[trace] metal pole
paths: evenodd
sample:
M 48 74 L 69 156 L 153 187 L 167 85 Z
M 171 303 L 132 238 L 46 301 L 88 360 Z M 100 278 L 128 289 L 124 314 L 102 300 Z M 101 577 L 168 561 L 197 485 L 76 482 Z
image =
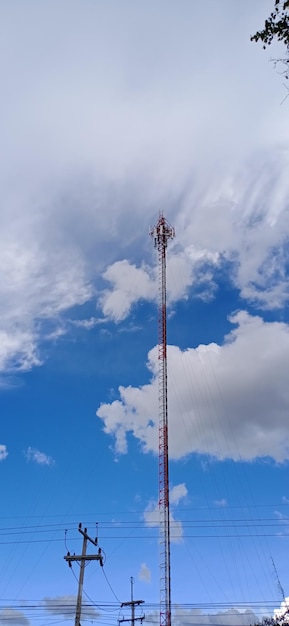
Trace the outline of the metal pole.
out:
M 168 436 L 168 413 L 167 390 L 167 325 L 166 302 L 166 252 L 168 240 L 173 238 L 175 234 L 174 229 L 166 220 L 161 212 L 155 227 L 150 230 L 150 234 L 154 240 L 155 246 L 158 250 L 158 338 L 159 382 L 159 503 L 160 525 L 160 626 L 171 626 L 171 583 L 170 560 L 170 517 L 169 494 Z

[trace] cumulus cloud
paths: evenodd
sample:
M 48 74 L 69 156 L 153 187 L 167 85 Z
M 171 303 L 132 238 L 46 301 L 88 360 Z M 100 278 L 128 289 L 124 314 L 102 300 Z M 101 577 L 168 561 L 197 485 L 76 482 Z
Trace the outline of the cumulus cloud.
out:
M 31 330 L 15 330 L 12 335 L 11 329 L 0 331 L 1 346 L 0 353 L 0 369 L 3 371 L 10 372 L 16 369 L 19 371 L 24 371 L 28 370 L 33 366 L 40 365 L 41 361 L 37 353 L 37 339 L 38 333 Z
M 251 609 L 247 609 L 243 611 L 233 608 L 215 613 L 207 614 L 198 609 L 192 609 L 190 610 L 179 608 L 176 609 L 174 619 L 175 623 L 181 626 L 184 624 L 189 624 L 193 626 L 199 626 L 200 624 L 206 626 L 212 625 L 213 626 L 252 626 L 252 624 L 258 623 L 259 619 Z
M 176 485 L 170 489 L 170 500 L 171 504 L 173 504 L 178 505 L 181 499 L 185 498 L 188 493 L 185 483 L 179 483 L 181 484 Z
M 75 610 L 77 597 L 73 595 L 66 595 L 64 596 L 50 597 L 46 597 L 43 599 L 43 603 L 47 612 L 53 615 L 58 615 L 62 616 L 66 619 L 71 619 L 75 617 Z M 88 605 L 84 602 L 82 606 L 82 615 L 83 619 L 88 619 L 92 620 L 98 617 L 99 613 L 95 609 L 93 606 Z
M 0 462 L 5 460 L 6 459 L 8 455 L 7 446 L 3 444 L 0 444 Z
M 129 315 L 134 304 L 142 300 L 152 301 L 156 300 L 158 291 L 158 279 L 156 265 L 151 267 L 145 266 L 139 267 L 125 259 L 108 266 L 102 277 L 112 286 L 103 291 L 98 300 L 98 304 L 106 318 L 118 322 L 124 319 Z M 216 289 L 216 285 L 213 279 L 214 269 L 218 266 L 220 258 L 218 253 L 197 249 L 193 245 L 168 256 L 167 267 L 167 300 L 169 305 L 180 299 L 187 298 L 189 289 L 194 284 L 199 297 L 208 300 L 212 298 Z
M 181 499 L 185 498 L 188 492 L 186 487 L 184 483 L 170 487 L 170 502 L 171 506 L 170 511 L 170 516 L 171 538 L 172 543 L 178 543 L 182 541 L 183 535 L 183 530 L 182 521 L 175 519 L 175 508 L 179 503 Z M 147 527 L 158 527 L 160 523 L 160 512 L 158 503 L 154 502 L 151 502 L 146 509 L 144 513 L 144 520 Z
M 30 622 L 27 618 L 24 613 L 15 609 L 11 608 L 5 608 L 0 611 L 0 623 L 4 626 L 29 626 Z
M 160 524 L 160 516 L 159 505 L 156 503 L 151 503 L 148 507 L 144 513 L 144 519 L 145 523 L 148 528 L 158 527 Z M 175 519 L 175 513 L 170 509 L 170 530 L 171 528 L 170 538 L 172 543 L 181 543 L 183 536 L 183 530 L 182 521 Z
M 284 617 L 287 613 L 288 615 L 289 606 L 289 597 L 285 597 L 283 601 L 281 603 L 280 607 L 274 610 L 274 616 L 277 620 Z M 288 623 L 288 616 L 287 616 L 285 620 L 285 623 Z
M 97 318 L 92 316 L 88 319 L 74 320 L 70 320 L 70 322 L 73 326 L 87 330 L 91 330 L 92 329 L 99 324 L 103 324 L 108 320 L 105 318 Z
M 251 157 L 239 171 L 223 177 L 214 176 L 208 189 L 202 191 L 197 200 L 196 192 L 192 189 L 189 193 L 177 218 L 176 229 L 184 247 L 194 242 L 205 250 L 219 254 L 224 261 L 229 262 L 229 276 L 244 298 L 266 309 L 281 308 L 288 299 L 288 201 L 289 182 L 287 175 L 289 160 L 288 146 L 280 146 L 271 155 L 267 153 L 258 159 Z
M 45 453 L 40 451 L 39 450 L 29 446 L 25 452 L 25 456 L 27 460 L 27 461 L 31 461 L 36 463 L 40 465 L 51 466 L 55 464 L 55 462 L 53 458 Z
M 289 532 L 289 521 L 288 516 L 287 516 L 283 513 L 275 509 L 274 514 L 279 522 L 280 526 L 280 530 L 277 534 L 277 535 L 282 537 L 284 536 L 288 536 Z M 288 607 L 289 609 L 289 604 Z
M 195 626 L 251 626 L 259 622 L 258 616 L 250 609 L 241 610 L 233 608 L 226 610 L 213 613 L 206 613 L 199 609 L 185 609 L 176 605 L 176 606 L 172 613 L 173 621 L 178 626 L 184 626 L 188 625 Z M 157 624 L 159 620 L 159 616 L 157 612 L 152 612 L 147 615 L 147 620 L 151 623 Z
M 29 222 L 22 224 L 17 224 L 17 216 L 12 214 L 11 221 L 15 228 L 9 226 L 10 233 L 7 232 L 8 226 L 2 224 L 0 239 L 2 238 L 1 249 L 0 297 L 1 301 L 0 358 L 0 371 L 28 370 L 33 366 L 41 364 L 38 347 L 41 337 L 48 339 L 54 339 L 58 336 L 52 332 L 50 337 L 41 331 L 41 326 L 49 319 L 57 318 L 59 314 L 75 304 L 81 304 L 91 297 L 91 288 L 85 278 L 82 259 L 76 257 L 72 259 L 72 253 L 67 248 L 62 251 L 56 249 L 48 239 L 48 233 L 39 231 L 40 225 L 37 223 L 38 233 L 33 233 L 34 229 Z M 45 220 L 42 215 L 39 221 L 45 231 Z M 3 213 L 0 220 L 3 222 Z
M 230 321 L 234 327 L 221 345 L 215 343 L 182 350 L 175 346 L 168 346 L 168 359 L 169 450 L 171 458 L 178 459 L 194 452 L 219 459 L 250 460 L 260 457 L 271 457 L 279 463 L 289 458 L 289 433 L 288 426 L 289 394 L 287 380 L 287 372 L 289 364 L 289 327 L 284 323 L 266 322 L 260 317 L 241 311 L 231 316 Z M 158 404 L 157 397 L 158 363 L 157 348 L 153 348 L 148 354 L 148 368 L 151 374 L 151 382 L 139 387 L 119 387 L 119 398 L 111 403 L 103 404 L 97 409 L 97 415 L 103 422 L 105 432 L 115 438 L 117 452 L 124 454 L 127 450 L 126 434 L 130 432 L 141 442 L 144 452 L 158 452 Z
M 147 268 L 143 267 L 138 268 L 126 260 L 116 262 L 107 268 L 103 274 L 103 278 L 112 284 L 112 289 L 104 292 L 100 298 L 99 303 L 105 316 L 110 318 L 117 322 L 123 320 L 129 313 L 133 304 L 140 299 L 148 299 L 153 300 L 157 292 L 157 287 L 155 279 L 152 279 Z
M 289 256 L 289 217 L 287 201 L 289 186 L 287 174 L 289 163 L 289 149 L 278 149 L 273 158 L 268 155 L 257 162 L 248 162 L 244 168 L 245 172 L 235 172 L 228 181 L 228 176 L 220 176 L 211 182 L 209 191 L 204 189 L 197 195 L 195 189 L 189 190 L 176 216 L 176 241 L 170 243 L 167 262 L 167 294 L 168 304 L 192 295 L 208 300 L 213 299 L 217 286 L 216 271 L 224 271 L 245 300 L 266 310 L 282 308 L 288 300 L 289 288 L 288 276 Z M 142 299 L 153 300 L 157 293 L 157 276 L 154 267 L 138 268 L 126 259 L 108 267 L 103 276 L 112 285 L 98 301 L 105 315 L 117 322 L 129 315 L 132 305 Z M 268 190 L 264 197 L 264 189 Z
M 214 503 L 217 507 L 219 507 L 223 508 L 227 506 L 227 500 L 224 498 L 223 498 L 219 500 L 215 500 Z
M 126 0 L 112 13 L 106 3 L 86 5 L 85 12 L 74 2 L 40 4 L 35 0 L 30 0 L 19 8 L 17 24 L 12 5 L 4 6 L 4 21 L 7 26 L 1 40 L 0 72 L 5 99 L 2 103 L 0 173 L 1 205 L 0 228 L 0 373 L 29 369 L 42 363 L 41 346 L 43 338 L 57 340 L 58 331 L 47 333 L 46 323 L 60 327 L 58 319 L 70 310 L 96 297 L 105 315 L 117 322 L 127 316 L 136 300 L 155 298 L 156 286 L 145 231 L 162 207 L 176 226 L 177 240 L 170 251 L 168 289 L 170 301 L 186 297 L 191 288 L 207 300 L 214 295 L 214 270 L 224 259 L 232 264 L 230 275 L 244 298 L 268 308 L 279 307 L 287 301 L 288 163 L 288 130 L 286 109 L 281 107 L 265 61 L 267 52 L 261 55 L 248 39 L 263 19 L 263 3 L 255 3 L 251 11 L 236 15 L 230 0 L 221 0 L 217 10 L 212 2 L 209 13 L 204 3 L 185 3 L 182 12 L 171 2 L 165 5 L 166 22 L 163 18 L 163 3 L 140 3 L 134 7 Z M 202 28 L 205 19 L 210 49 L 203 43 Z M 110 285 L 102 294 L 97 293 L 103 277 Z M 191 23 L 195 24 L 195 37 L 191 37 Z M 234 59 L 229 52 L 234 44 Z M 67 23 L 67 6 L 71 17 Z
M 140 568 L 138 576 L 139 580 L 144 581 L 142 582 L 150 583 L 151 581 L 151 571 L 147 566 L 145 563 L 142 563 Z

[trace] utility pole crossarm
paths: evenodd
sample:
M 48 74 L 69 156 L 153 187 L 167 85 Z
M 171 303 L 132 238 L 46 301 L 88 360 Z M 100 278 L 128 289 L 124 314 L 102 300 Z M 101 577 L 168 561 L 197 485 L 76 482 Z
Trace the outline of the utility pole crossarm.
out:
M 144 613 L 142 616 L 136 617 L 135 614 L 135 607 L 140 605 L 144 603 L 144 600 L 134 600 L 133 595 L 133 588 L 134 580 L 132 576 L 130 580 L 131 584 L 131 600 L 126 602 L 121 603 L 121 608 L 126 607 L 130 607 L 131 609 L 131 617 L 129 618 L 120 618 L 118 621 L 119 624 L 125 622 L 130 622 L 131 626 L 135 626 L 134 625 L 136 621 L 140 621 L 142 623 L 145 618 L 145 617 Z
M 87 533 L 87 529 L 85 528 L 83 532 L 82 528 L 80 524 L 78 530 L 83 536 L 84 537 L 86 537 L 89 542 L 96 546 L 98 545 L 98 541 L 97 537 L 94 541 L 91 537 L 89 537 Z
M 71 555 L 68 553 L 65 557 L 64 555 L 64 560 L 65 560 L 69 563 L 73 561 L 79 561 L 83 558 L 82 555 Z M 85 558 L 86 561 L 90 561 L 95 560 L 102 561 L 103 557 L 102 558 L 102 554 L 98 554 L 94 555 L 86 555 Z
M 128 602 L 124 602 L 121 604 L 121 608 L 125 606 L 132 606 L 133 604 L 135 605 L 139 605 L 145 602 L 143 601 L 145 600 L 132 600 Z
M 121 618 L 117 621 L 119 621 L 119 623 L 126 622 L 131 622 L 131 623 L 133 626 L 136 621 L 140 621 L 142 622 L 145 618 L 145 616 L 143 615 L 139 617 L 135 617 L 135 615 L 134 615 L 130 618 Z
M 87 547 L 87 543 L 89 542 L 97 547 L 98 543 L 97 537 L 94 541 L 87 533 L 87 529 L 82 530 L 82 526 L 80 522 L 78 530 L 83 537 L 83 542 L 82 551 L 81 555 L 72 555 L 68 552 L 64 559 L 68 564 L 71 569 L 72 565 L 72 562 L 80 562 L 80 571 L 78 585 L 78 592 L 76 606 L 75 622 L 75 626 L 80 626 L 81 613 L 82 603 L 82 597 L 85 565 L 87 561 L 99 561 L 102 568 L 103 566 L 103 556 L 100 547 L 97 554 L 89 555 L 86 553 Z

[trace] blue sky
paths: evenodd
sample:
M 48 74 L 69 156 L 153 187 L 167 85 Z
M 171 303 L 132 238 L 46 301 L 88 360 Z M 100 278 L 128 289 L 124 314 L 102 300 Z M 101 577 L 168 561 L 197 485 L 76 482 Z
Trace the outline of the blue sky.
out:
M 73 623 L 79 567 L 68 568 L 63 558 L 67 551 L 80 553 L 82 539 L 76 528 L 81 521 L 93 538 L 97 532 L 106 559 L 103 571 L 97 562 L 86 567 L 83 622 L 108 625 L 130 616 L 119 604 L 130 599 L 130 576 L 134 577 L 134 597 L 144 600 L 147 623 L 158 623 L 159 584 L 157 499 L 158 493 L 157 310 L 157 256 L 148 232 L 162 210 L 177 232 L 168 249 L 168 370 L 173 612 L 175 624 L 245 626 L 279 608 L 283 599 L 276 571 L 286 598 L 289 593 L 287 557 L 289 509 L 288 467 L 289 451 L 288 408 L 289 323 L 288 308 L 289 157 L 288 102 L 282 79 L 270 61 L 284 51 L 276 46 L 266 51 L 249 41 L 271 10 L 271 1 L 191 0 L 146 2 L 53 0 L 49 2 L 2 2 L 0 8 L 1 143 L 0 162 L 1 209 L 0 214 L 0 365 L 1 581 L 0 622 L 1 626 Z

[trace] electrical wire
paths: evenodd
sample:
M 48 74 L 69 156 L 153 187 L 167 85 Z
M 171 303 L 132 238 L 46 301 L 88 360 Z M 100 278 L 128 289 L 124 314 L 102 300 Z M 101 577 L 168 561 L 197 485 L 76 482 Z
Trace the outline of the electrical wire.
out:
M 107 577 L 106 573 L 104 569 L 104 567 L 102 567 L 103 574 L 110 589 L 113 595 L 119 604 L 121 604 L 121 602 L 117 596 L 116 595 Z

